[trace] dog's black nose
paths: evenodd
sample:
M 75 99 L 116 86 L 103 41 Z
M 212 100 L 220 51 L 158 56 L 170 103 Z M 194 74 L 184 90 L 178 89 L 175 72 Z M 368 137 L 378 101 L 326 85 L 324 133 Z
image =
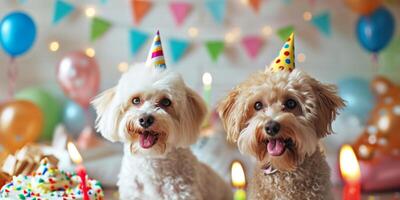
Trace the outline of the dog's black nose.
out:
M 151 126 L 154 122 L 154 117 L 151 115 L 148 115 L 141 117 L 139 120 L 140 127 L 141 125 L 143 128 L 147 128 Z
M 277 122 L 272 120 L 268 122 L 267 123 L 265 129 L 268 135 L 273 136 L 274 136 L 279 133 L 280 129 L 280 124 Z

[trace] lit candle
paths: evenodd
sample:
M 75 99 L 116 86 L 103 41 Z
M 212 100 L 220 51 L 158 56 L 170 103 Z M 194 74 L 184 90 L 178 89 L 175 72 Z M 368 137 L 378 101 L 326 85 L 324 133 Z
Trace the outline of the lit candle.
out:
M 203 96 L 206 102 L 207 106 L 210 106 L 211 100 L 211 91 L 212 77 L 210 73 L 209 72 L 205 72 L 202 77 L 203 85 Z
M 246 183 L 244 170 L 242 164 L 238 161 L 234 161 L 231 166 L 231 176 L 232 184 L 236 189 L 235 193 L 234 194 L 234 200 L 246 200 L 246 193 L 244 189 L 245 189 Z
M 76 147 L 72 142 L 68 142 L 67 146 L 70 157 L 73 162 L 77 165 L 76 170 L 76 172 L 81 179 L 81 186 L 83 194 L 84 200 L 89 200 L 88 191 L 88 189 L 86 183 L 87 180 L 86 179 L 87 175 L 86 170 L 82 163 L 82 158 L 79 152 Z
M 361 177 L 359 164 L 355 154 L 351 146 L 349 145 L 343 145 L 340 151 L 339 159 L 340 165 L 340 170 L 343 178 L 345 182 L 345 184 L 343 192 L 343 199 L 346 200 L 359 200 L 361 199 L 360 192 L 361 188 L 360 181 L 360 177 Z

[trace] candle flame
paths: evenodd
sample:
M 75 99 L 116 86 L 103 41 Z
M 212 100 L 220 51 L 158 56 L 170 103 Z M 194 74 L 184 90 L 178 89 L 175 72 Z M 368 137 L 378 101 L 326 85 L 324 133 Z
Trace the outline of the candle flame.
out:
M 361 177 L 360 171 L 360 167 L 356 156 L 354 151 L 350 145 L 343 145 L 341 148 L 339 158 L 340 166 L 340 170 L 343 178 L 348 182 L 356 182 L 360 180 L 360 175 Z
M 231 166 L 231 176 L 232 184 L 234 187 L 241 188 L 245 186 L 246 184 L 245 175 L 244 170 L 242 164 L 238 161 L 234 161 Z
M 81 164 L 82 162 L 82 158 L 78 150 L 75 145 L 71 142 L 68 142 L 67 147 L 71 160 L 76 164 Z
M 202 77 L 203 84 L 206 85 L 211 85 L 212 83 L 212 77 L 210 73 L 209 72 L 205 72 Z

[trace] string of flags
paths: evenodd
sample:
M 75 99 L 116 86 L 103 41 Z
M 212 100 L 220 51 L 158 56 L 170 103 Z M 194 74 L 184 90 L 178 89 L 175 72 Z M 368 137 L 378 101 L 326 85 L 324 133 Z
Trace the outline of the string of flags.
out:
M 93 10 L 85 10 L 85 14 L 91 19 L 90 37 L 90 41 L 94 42 L 106 34 L 113 26 L 113 22 L 100 16 L 96 16 L 94 8 Z M 193 4 L 189 2 L 185 2 L 177 0 L 173 0 L 168 3 L 169 9 L 176 25 L 180 26 L 185 23 L 185 20 L 190 14 L 193 9 Z M 243 36 L 238 40 L 243 48 L 246 52 L 249 58 L 255 59 L 263 47 L 265 38 L 261 35 L 248 35 Z M 66 0 L 55 0 L 53 18 L 52 22 L 54 26 L 60 23 L 74 12 L 81 9 Z M 149 14 L 155 1 L 143 0 L 130 0 L 133 22 L 135 25 L 139 25 L 145 16 Z M 180 38 L 167 38 L 173 62 L 179 62 L 189 49 L 191 45 L 192 41 L 188 39 Z M 320 33 L 326 36 L 331 36 L 331 18 L 329 10 L 319 13 L 314 16 L 310 16 L 304 19 L 310 22 Z M 144 31 L 132 26 L 129 30 L 130 51 L 133 56 L 137 54 L 150 37 L 152 33 Z M 227 0 L 205 0 L 205 5 L 211 17 L 219 24 L 223 24 L 226 14 Z M 212 61 L 216 62 L 226 48 L 226 42 L 232 39 L 226 35 L 223 39 L 208 41 L 203 41 L 209 56 Z M 276 35 L 284 41 L 295 29 L 295 25 L 287 25 L 276 30 Z M 246 0 L 246 4 L 258 14 L 263 0 Z M 108 0 L 100 0 L 104 5 Z M 197 29 L 191 31 L 197 33 Z

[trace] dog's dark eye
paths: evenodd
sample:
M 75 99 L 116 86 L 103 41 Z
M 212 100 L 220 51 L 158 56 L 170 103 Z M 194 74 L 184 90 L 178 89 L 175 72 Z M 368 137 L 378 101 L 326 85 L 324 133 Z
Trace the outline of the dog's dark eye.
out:
M 139 97 L 136 97 L 132 99 L 132 103 L 135 105 L 137 105 L 141 103 L 141 101 Z
M 257 101 L 254 105 L 254 109 L 257 110 L 257 111 L 262 109 L 263 108 L 263 104 L 261 102 Z
M 163 98 L 162 100 L 161 98 L 160 105 L 164 107 L 169 107 L 171 104 L 171 100 L 167 98 Z
M 296 101 L 292 99 L 288 99 L 285 103 L 285 105 L 284 103 L 285 108 L 289 109 L 293 109 L 296 108 L 297 104 L 297 102 Z

